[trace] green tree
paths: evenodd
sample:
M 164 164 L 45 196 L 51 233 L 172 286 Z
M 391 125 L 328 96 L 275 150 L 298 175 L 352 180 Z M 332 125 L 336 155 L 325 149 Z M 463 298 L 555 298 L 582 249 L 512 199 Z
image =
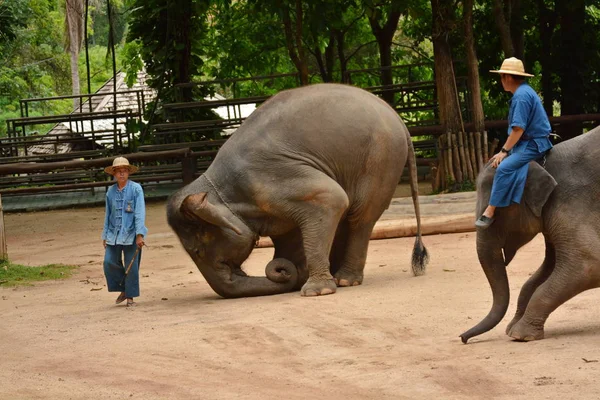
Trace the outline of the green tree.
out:
M 64 0 L 65 14 L 65 50 L 69 51 L 70 59 L 72 86 L 72 95 L 80 95 L 80 84 L 78 66 L 78 58 L 84 39 L 84 4 L 82 0 Z M 79 104 L 79 99 L 72 100 L 75 109 Z

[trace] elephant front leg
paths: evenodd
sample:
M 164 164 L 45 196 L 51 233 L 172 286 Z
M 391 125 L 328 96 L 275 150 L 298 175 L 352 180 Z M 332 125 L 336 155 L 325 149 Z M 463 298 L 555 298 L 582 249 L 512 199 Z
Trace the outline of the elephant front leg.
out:
M 544 261 L 540 267 L 527 281 L 522 288 L 518 300 L 516 313 L 512 320 L 508 325 L 506 329 L 508 335 L 512 328 L 523 316 L 532 296 L 539 286 L 546 281 L 553 271 L 556 263 L 554 246 L 550 242 L 546 241 L 546 252 Z
M 307 281 L 301 289 L 301 296 L 314 296 L 332 294 L 336 292 L 336 284 L 330 272 L 329 256 L 336 231 L 341 218 L 348 208 L 349 201 L 345 192 L 335 181 L 328 179 L 324 184 L 312 189 L 314 192 L 308 200 L 299 205 L 301 209 L 299 214 L 298 223 L 301 230 L 309 276 Z
M 510 328 L 507 334 L 518 341 L 526 341 L 539 340 L 544 338 L 544 325 L 549 315 L 562 304 L 578 294 L 593 287 L 590 277 L 584 272 L 590 265 L 577 266 L 572 263 L 568 262 L 561 263 L 558 259 L 556 265 L 553 271 L 545 282 L 541 284 L 533 294 L 528 304 L 522 317 L 515 323 Z

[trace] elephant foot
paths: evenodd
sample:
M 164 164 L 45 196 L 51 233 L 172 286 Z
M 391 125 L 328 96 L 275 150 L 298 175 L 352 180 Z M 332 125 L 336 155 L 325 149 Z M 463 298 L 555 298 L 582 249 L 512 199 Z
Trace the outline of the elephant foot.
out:
M 301 296 L 316 296 L 332 294 L 336 292 L 336 285 L 333 279 L 319 280 L 309 278 L 307 282 L 305 283 L 301 289 Z
M 335 283 L 340 287 L 358 286 L 358 285 L 362 284 L 363 279 L 363 275 L 340 270 L 335 274 L 334 279 Z
M 522 316 L 516 316 L 515 314 L 515 316 L 511 322 L 507 325 L 505 333 L 508 335 L 510 334 L 510 330 L 511 331 L 513 326 L 520 320 Z
M 508 337 L 509 336 L 517 341 L 527 341 L 540 340 L 544 338 L 544 332 L 543 328 L 538 328 L 531 325 L 527 324 L 520 320 L 513 325 L 508 333 Z

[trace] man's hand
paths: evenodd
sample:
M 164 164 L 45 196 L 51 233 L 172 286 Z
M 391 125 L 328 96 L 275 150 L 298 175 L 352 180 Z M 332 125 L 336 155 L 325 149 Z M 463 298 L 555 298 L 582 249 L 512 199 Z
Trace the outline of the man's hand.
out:
M 103 246 L 106 250 L 107 245 L 106 240 L 103 240 Z
M 508 154 L 501 151 L 492 157 L 492 166 L 495 168 L 497 168 L 500 163 L 508 156 Z
M 143 235 L 139 234 L 136 237 L 136 243 L 139 248 L 142 248 L 145 244 Z

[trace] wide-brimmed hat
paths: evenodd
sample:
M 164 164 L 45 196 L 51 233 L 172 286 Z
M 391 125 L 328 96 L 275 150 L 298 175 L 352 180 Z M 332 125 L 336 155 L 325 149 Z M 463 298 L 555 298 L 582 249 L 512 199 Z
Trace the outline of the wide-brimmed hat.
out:
M 113 162 L 112 166 L 105 167 L 105 171 L 107 174 L 114 175 L 114 170 L 117 168 L 123 167 L 127 167 L 131 175 L 139 170 L 139 168 L 133 165 L 129 164 L 129 161 L 124 157 L 116 157 Z
M 490 70 L 490 72 L 502 74 L 519 75 L 517 76 L 533 77 L 534 75 L 525 72 L 524 66 L 522 61 L 514 57 L 511 57 L 504 60 L 499 70 Z

